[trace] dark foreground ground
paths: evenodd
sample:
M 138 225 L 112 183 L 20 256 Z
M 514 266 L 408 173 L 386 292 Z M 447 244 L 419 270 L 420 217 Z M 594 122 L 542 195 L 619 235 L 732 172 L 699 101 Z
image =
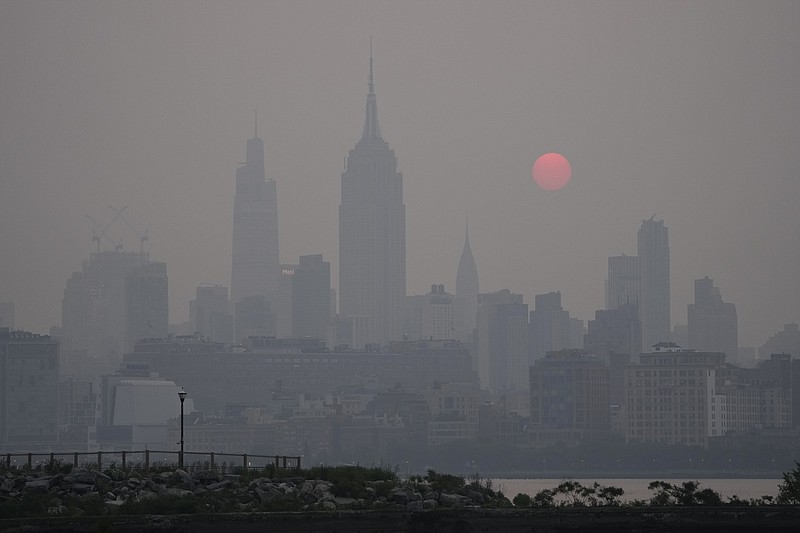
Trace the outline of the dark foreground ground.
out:
M 208 533 L 221 531 L 236 532 L 339 533 L 431 533 L 468 532 L 539 533 L 584 531 L 603 532 L 631 532 L 676 531 L 681 532 L 800 531 L 800 507 L 792 506 L 724 507 L 621 508 L 568 508 L 533 510 L 492 509 L 442 510 L 410 513 L 406 511 L 356 511 L 154 516 L 123 516 L 91 518 L 0 519 L 0 532 L 59 532 L 146 531 Z

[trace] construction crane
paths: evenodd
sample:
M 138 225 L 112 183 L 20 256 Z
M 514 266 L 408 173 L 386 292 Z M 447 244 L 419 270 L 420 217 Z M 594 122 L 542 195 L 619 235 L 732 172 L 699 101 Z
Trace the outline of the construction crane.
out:
M 116 243 L 108 234 L 109 229 L 122 214 L 123 209 L 116 213 L 110 222 L 104 226 L 90 215 L 85 215 L 92 225 L 92 240 L 96 245 L 96 250 L 98 254 L 100 251 L 100 245 L 101 241 L 104 237 L 109 240 L 110 244 L 118 251 L 122 248 L 122 243 Z
M 109 205 L 108 207 L 115 213 L 114 220 L 121 219 L 130 230 L 138 237 L 140 242 L 140 246 L 139 253 L 144 255 L 144 243 L 149 240 L 148 237 L 148 231 L 145 229 L 143 233 L 141 233 L 127 220 L 123 214 L 123 211 L 128 208 L 125 206 L 119 209 Z

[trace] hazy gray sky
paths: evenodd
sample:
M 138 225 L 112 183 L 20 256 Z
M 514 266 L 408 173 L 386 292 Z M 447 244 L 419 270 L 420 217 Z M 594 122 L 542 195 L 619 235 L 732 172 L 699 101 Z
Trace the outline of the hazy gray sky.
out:
M 267 173 L 278 181 L 281 261 L 294 263 L 300 254 L 323 253 L 332 264 L 332 282 L 337 284 L 338 210 L 343 159 L 360 136 L 364 113 L 370 35 L 374 44 L 376 90 L 382 134 L 395 150 L 405 181 L 408 293 L 424 293 L 434 281 L 453 289 L 467 210 L 482 292 L 509 288 L 527 296 L 560 289 L 564 306 L 583 320 L 602 307 L 608 255 L 636 254 L 636 232 L 643 218 L 663 218 L 671 233 L 673 322 L 685 323 L 694 279 L 709 275 L 739 312 L 740 345 L 759 345 L 786 322 L 800 320 L 800 1 L 664 1 L 217 2 L 3 1 L 0 9 L 0 299 L 16 302 L 17 325 L 40 333 L 58 323 L 65 280 L 94 249 L 86 213 L 108 222 L 112 206 L 129 206 L 126 215 L 137 228 L 149 230 L 151 257 L 169 264 L 171 323 L 185 320 L 195 287 L 204 281 L 229 285 L 234 171 L 253 132 L 253 109 L 259 109 L 259 134 L 265 141 Z M 546 192 L 533 185 L 529 170 L 537 155 L 558 150 L 571 160 L 574 179 L 561 192 Z M 119 225 L 112 234 L 136 250 L 137 237 Z

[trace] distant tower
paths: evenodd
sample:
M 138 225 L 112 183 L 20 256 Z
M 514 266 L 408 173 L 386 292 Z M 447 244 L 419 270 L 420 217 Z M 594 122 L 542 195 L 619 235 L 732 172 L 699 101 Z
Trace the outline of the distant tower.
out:
M 663 220 L 656 220 L 652 217 L 643 222 L 638 232 L 638 254 L 640 266 L 641 287 L 639 305 L 639 311 L 642 330 L 642 341 L 644 352 L 650 352 L 652 346 L 660 342 L 668 341 L 671 327 L 670 312 L 670 261 L 668 235 L 668 229 L 664 224 Z
M 695 280 L 695 302 L 688 305 L 688 347 L 699 351 L 718 352 L 725 353 L 729 362 L 735 362 L 738 358 L 738 322 L 735 304 L 724 302 L 718 287 L 714 286 L 712 279 L 706 277 L 702 279 Z
M 397 162 L 394 152 L 382 138 L 378 122 L 376 96 L 374 91 L 372 57 L 370 52 L 370 67 L 365 119 L 362 137 L 348 155 L 341 178 L 341 204 L 339 210 L 339 271 L 340 315 L 344 317 L 364 317 L 367 321 L 367 343 L 381 343 L 400 339 L 402 334 L 402 316 L 406 291 L 405 206 L 403 202 L 403 175 L 397 171 Z
M 641 285 L 641 271 L 638 256 L 628 256 L 624 254 L 620 256 L 612 256 L 608 258 L 608 278 L 606 282 L 606 310 L 617 310 L 627 306 L 634 306 L 638 309 Z
M 236 170 L 236 185 L 233 228 L 232 251 L 231 300 L 234 306 L 246 297 L 255 296 L 274 298 L 278 288 L 279 266 L 278 225 L 276 183 L 273 179 L 265 179 L 264 148 L 263 140 L 258 137 L 256 115 L 255 136 L 247 141 L 246 156 L 246 163 Z
M 479 280 L 475 261 L 470 247 L 468 226 L 465 231 L 465 238 L 464 247 L 459 261 L 456 280 L 457 318 L 456 333 L 457 339 L 468 344 L 473 341 L 473 331 L 476 326 L 478 308 Z

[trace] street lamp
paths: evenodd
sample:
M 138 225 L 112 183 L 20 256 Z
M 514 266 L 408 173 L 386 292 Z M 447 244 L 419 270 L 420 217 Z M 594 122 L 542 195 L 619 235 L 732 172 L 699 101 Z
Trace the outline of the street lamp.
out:
M 181 408 L 180 417 L 180 443 L 179 464 L 179 468 L 183 469 L 184 463 L 184 402 L 187 394 L 182 387 L 178 394 L 180 401 Z

